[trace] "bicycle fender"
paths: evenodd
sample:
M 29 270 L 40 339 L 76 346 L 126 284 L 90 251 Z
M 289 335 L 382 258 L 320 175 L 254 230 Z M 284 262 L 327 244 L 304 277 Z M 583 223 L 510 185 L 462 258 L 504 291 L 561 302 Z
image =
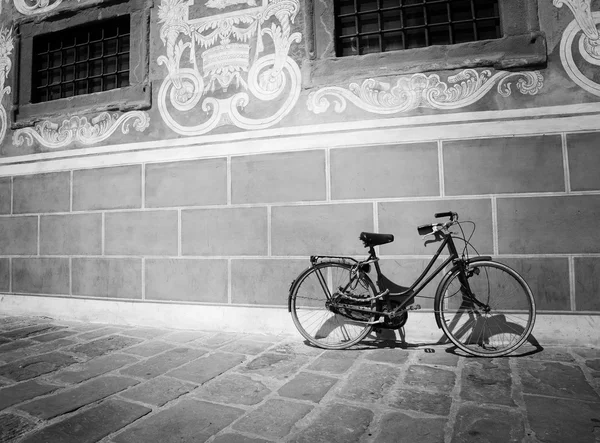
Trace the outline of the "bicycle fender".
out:
M 434 311 L 436 323 L 439 329 L 441 329 L 441 318 L 440 313 L 441 295 L 442 297 L 441 291 L 445 284 L 447 280 L 449 280 L 459 268 L 459 267 L 455 265 L 446 273 L 440 282 L 436 290 L 434 302 Z M 493 261 L 492 256 L 477 256 L 467 260 L 467 264 L 484 261 Z
M 310 266 L 304 270 L 291 282 L 288 294 L 288 312 L 292 313 L 291 312 L 291 305 L 292 295 L 297 284 L 297 282 L 301 281 L 304 275 L 308 272 L 314 267 Z

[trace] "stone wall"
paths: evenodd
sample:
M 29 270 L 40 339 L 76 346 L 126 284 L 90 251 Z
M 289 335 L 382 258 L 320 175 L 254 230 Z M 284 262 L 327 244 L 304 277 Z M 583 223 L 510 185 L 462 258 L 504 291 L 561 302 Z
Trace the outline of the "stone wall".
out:
M 521 272 L 533 288 L 540 311 L 600 311 L 596 270 L 600 267 L 595 226 L 600 206 L 600 184 L 596 173 L 600 159 L 595 142 L 599 133 L 509 137 L 320 149 L 107 167 L 5 177 L 1 183 L 5 201 L 0 219 L 0 236 L 3 247 L 0 271 L 0 287 L 6 292 L 159 301 L 252 305 L 285 306 L 289 283 L 306 265 L 311 254 L 364 254 L 358 235 L 362 230 L 394 233 L 397 241 L 381 248 L 384 271 L 405 282 L 417 276 L 435 250 L 433 246 L 425 247 L 416 232 L 416 226 L 433 220 L 434 211 L 456 210 L 463 221 L 472 220 L 478 226 L 471 240 L 479 253 L 492 255 Z M 463 226 L 470 235 L 471 225 Z
M 197 2 L 196 6 L 177 0 L 121 2 L 95 0 L 38 2 L 25 7 L 23 0 L 12 0 L 4 5 L 0 20 L 0 289 L 3 294 L 179 304 L 286 308 L 288 287 L 313 254 L 364 254 L 358 235 L 362 231 L 393 232 L 397 241 L 380 248 L 385 273 L 405 283 L 419 274 L 435 246 L 424 247 L 415 226 L 433 221 L 433 212 L 452 210 L 478 226 L 471 240 L 479 253 L 491 255 L 520 271 L 531 285 L 541 313 L 595 315 L 600 312 L 600 249 L 595 224 L 600 217 L 599 82 L 597 57 L 588 43 L 600 41 L 595 29 L 600 2 L 594 0 L 589 11 L 569 1 L 526 3 L 523 23 L 511 27 L 505 41 L 413 50 L 406 57 L 388 53 L 355 60 L 332 59 L 330 3 L 288 0 Z M 121 97 L 96 95 L 79 100 L 62 99 L 48 107 L 22 104 L 27 37 L 14 32 L 44 22 L 51 31 L 75 15 L 81 22 L 99 17 L 107 6 L 117 13 L 137 11 L 135 87 Z M 213 68 L 227 39 L 237 42 L 241 66 L 227 66 L 230 77 Z M 206 32 L 221 26 L 225 35 L 213 42 Z M 430 299 L 419 300 L 420 305 L 431 308 Z M 240 37 L 243 27 L 253 38 Z

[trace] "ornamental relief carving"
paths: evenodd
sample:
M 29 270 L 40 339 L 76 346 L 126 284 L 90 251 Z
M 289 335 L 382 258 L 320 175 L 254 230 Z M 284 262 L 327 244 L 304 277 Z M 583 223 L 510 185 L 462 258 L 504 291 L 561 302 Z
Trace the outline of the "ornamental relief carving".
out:
M 32 15 L 46 13 L 51 11 L 58 7 L 62 2 L 64 0 L 34 0 L 30 1 L 26 0 L 14 0 L 14 4 L 16 9 L 22 14 L 27 15 Z
M 553 4 L 560 9 L 565 4 L 571 11 L 575 18 L 566 28 L 561 39 L 560 48 L 560 56 L 563 67 L 571 79 L 583 89 L 595 95 L 600 97 L 600 84 L 590 77 L 590 69 L 595 70 L 600 64 L 600 33 L 597 27 L 600 22 L 600 12 L 591 12 L 591 0 L 553 0 Z M 583 60 L 576 62 L 573 52 L 574 43 L 576 43 L 577 51 Z
M 8 122 L 7 112 L 2 103 L 4 96 L 11 93 L 11 86 L 5 86 L 5 82 L 12 68 L 12 62 L 10 58 L 14 45 L 12 32 L 4 27 L 0 28 L 0 144 L 4 139 L 6 134 Z
M 368 78 L 361 83 L 351 83 L 347 89 L 335 86 L 322 88 L 310 94 L 307 103 L 308 109 L 317 114 L 327 111 L 330 106 L 330 98 L 335 100 L 334 110 L 338 113 L 345 112 L 348 101 L 365 111 L 377 114 L 393 114 L 411 111 L 418 108 L 428 108 L 442 110 L 458 109 L 476 103 L 495 87 L 499 95 L 506 97 L 511 95 L 511 80 L 516 80 L 516 87 L 522 94 L 535 95 L 543 88 L 543 75 L 538 71 L 514 73 L 502 71 L 493 74 L 488 70 L 478 71 L 474 69 L 466 69 L 455 75 L 449 76 L 447 82 L 442 81 L 437 74 L 428 75 L 421 73 L 399 77 L 391 83 Z
M 16 130 L 13 134 L 13 145 L 18 146 L 26 145 L 31 147 L 34 141 L 47 148 L 52 149 L 63 148 L 74 142 L 78 142 L 87 145 L 95 144 L 104 141 L 120 128 L 122 134 L 128 134 L 131 126 L 137 131 L 142 132 L 149 126 L 149 117 L 147 113 L 142 111 L 131 111 L 123 114 L 103 112 L 89 120 L 85 117 L 74 116 L 65 120 L 60 124 L 45 120 L 33 126 Z
M 299 10 L 299 0 L 209 0 L 202 4 L 206 11 L 219 13 L 211 15 L 203 14 L 198 18 L 191 18 L 190 7 L 194 5 L 194 0 L 162 0 L 159 10 L 160 35 L 167 54 L 157 57 L 158 64 L 166 67 L 168 72 L 158 92 L 158 107 L 165 124 L 178 134 L 189 136 L 205 134 L 222 125 L 231 125 L 247 130 L 268 128 L 278 123 L 292 110 L 298 99 L 301 88 L 301 74 L 297 63 L 288 55 L 292 44 L 300 42 L 302 34 L 292 31 L 291 27 Z M 246 112 L 250 104 L 257 105 L 254 112 Z

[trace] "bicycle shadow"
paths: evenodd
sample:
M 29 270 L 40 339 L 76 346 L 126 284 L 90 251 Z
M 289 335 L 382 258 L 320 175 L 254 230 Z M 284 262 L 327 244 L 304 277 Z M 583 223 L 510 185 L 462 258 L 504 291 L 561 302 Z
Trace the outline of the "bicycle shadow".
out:
M 462 311 L 448 324 L 448 329 L 452 330 L 455 337 L 466 344 L 482 344 L 493 343 L 493 338 L 504 334 L 521 335 L 526 331 L 523 327 L 507 319 L 506 315 L 502 314 L 489 317 L 484 317 L 480 315 L 475 315 L 470 311 Z M 466 353 L 453 344 L 443 333 L 437 341 L 431 342 L 408 342 L 404 328 L 396 330 L 390 329 L 374 329 L 364 340 L 347 350 L 363 350 L 388 348 L 411 349 L 422 348 L 427 352 L 436 352 L 432 347 L 444 347 L 444 352 L 462 357 L 481 358 Z M 532 355 L 542 352 L 544 348 L 531 332 L 524 344 L 510 354 L 510 357 L 523 357 Z M 467 321 L 458 326 L 461 316 L 467 312 L 469 317 Z M 313 346 L 310 342 L 305 341 L 306 345 Z

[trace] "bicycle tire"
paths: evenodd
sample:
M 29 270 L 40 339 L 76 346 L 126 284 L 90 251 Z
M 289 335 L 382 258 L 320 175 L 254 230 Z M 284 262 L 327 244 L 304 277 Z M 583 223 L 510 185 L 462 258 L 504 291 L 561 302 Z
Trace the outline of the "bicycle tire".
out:
M 290 308 L 294 324 L 302 336 L 315 346 L 326 349 L 344 349 L 352 346 L 364 339 L 372 330 L 372 325 L 357 322 L 340 313 L 335 312 L 326 305 L 332 294 L 340 293 L 338 288 L 352 286 L 351 281 L 355 284 L 351 292 L 354 297 L 370 298 L 376 295 L 376 287 L 365 274 L 355 275 L 353 282 L 351 272 L 352 267 L 348 264 L 335 262 L 323 262 L 310 268 L 300 275 L 292 287 L 290 294 Z M 353 314 L 364 316 L 364 321 L 371 321 L 375 320 L 375 314 Z M 364 306 L 374 310 L 375 301 L 365 302 Z
M 529 287 L 523 278 L 513 269 L 503 264 L 490 261 L 478 261 L 469 264 L 467 268 L 469 285 L 472 292 L 478 300 L 490 307 L 488 312 L 467 299 L 461 288 L 462 286 L 459 280 L 460 269 L 454 270 L 449 278 L 444 280 L 438 292 L 440 296 L 435 308 L 439 313 L 440 325 L 447 338 L 460 349 L 469 354 L 481 357 L 498 357 L 507 355 L 517 349 L 527 340 L 534 326 L 536 314 L 535 300 Z

